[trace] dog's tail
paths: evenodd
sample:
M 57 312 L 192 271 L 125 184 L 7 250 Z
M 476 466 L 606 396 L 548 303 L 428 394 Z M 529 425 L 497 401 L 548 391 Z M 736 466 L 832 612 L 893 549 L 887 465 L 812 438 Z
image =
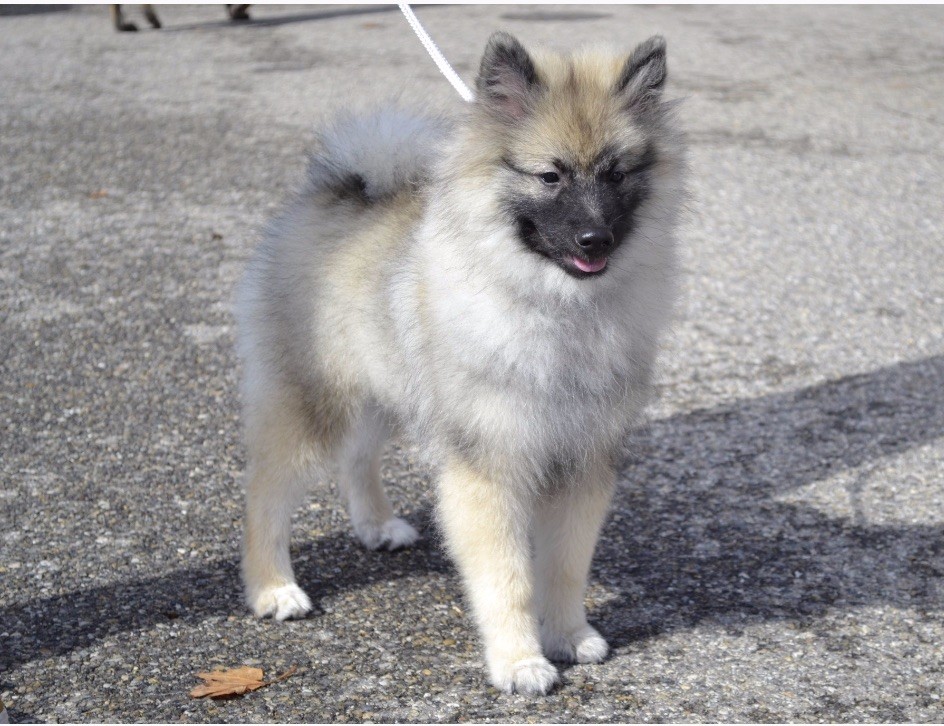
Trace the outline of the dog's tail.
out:
M 312 190 L 341 198 L 373 202 L 388 198 L 406 189 L 415 189 L 427 179 L 441 143 L 448 131 L 448 124 L 442 119 L 418 116 L 396 107 L 392 107 L 365 114 L 341 116 L 320 133 L 318 149 L 311 155 L 308 168 L 308 177 Z

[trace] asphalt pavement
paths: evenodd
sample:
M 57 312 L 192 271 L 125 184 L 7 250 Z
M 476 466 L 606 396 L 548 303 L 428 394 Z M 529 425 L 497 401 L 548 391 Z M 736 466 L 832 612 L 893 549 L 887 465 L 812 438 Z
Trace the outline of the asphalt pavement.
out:
M 590 618 L 614 648 L 606 664 L 564 668 L 562 687 L 543 699 L 503 695 L 488 685 L 456 572 L 442 550 L 431 516 L 431 481 L 408 442 L 390 448 L 382 472 L 402 513 L 424 533 L 416 548 L 391 554 L 364 551 L 353 538 L 330 481 L 318 484 L 296 518 L 292 557 L 320 612 L 292 624 L 255 620 L 242 603 L 238 580 L 243 468 L 231 305 L 234 286 L 264 221 L 301 179 L 314 126 L 333 112 L 390 98 L 456 114 L 463 103 L 436 69 L 394 6 L 253 6 L 251 23 L 231 24 L 220 6 L 159 6 L 164 29 L 117 34 L 104 5 L 0 10 L 0 694 L 12 721 L 450 721 L 909 721 L 944 722 L 944 6 L 420 6 L 416 12 L 462 76 L 471 83 L 486 39 L 497 28 L 558 49 L 603 42 L 627 49 L 655 32 L 668 39 L 671 86 L 691 143 L 692 199 L 682 236 L 684 271 L 679 319 L 665 346 L 650 424 L 638 433 L 595 559 L 588 599 Z M 291 678 L 238 698 L 219 702 L 188 698 L 198 670 L 255 665 L 271 676 L 297 666 Z M 139 6 L 125 6 L 130 19 L 144 25 Z

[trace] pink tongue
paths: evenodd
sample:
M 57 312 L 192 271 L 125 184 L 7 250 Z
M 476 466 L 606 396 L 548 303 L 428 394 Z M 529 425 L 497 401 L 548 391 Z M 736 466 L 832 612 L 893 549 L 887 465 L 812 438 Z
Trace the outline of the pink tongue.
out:
M 571 258 L 571 259 L 575 266 L 584 272 L 593 273 L 598 272 L 606 266 L 607 262 L 607 258 L 602 258 L 594 262 L 589 262 L 575 256 Z

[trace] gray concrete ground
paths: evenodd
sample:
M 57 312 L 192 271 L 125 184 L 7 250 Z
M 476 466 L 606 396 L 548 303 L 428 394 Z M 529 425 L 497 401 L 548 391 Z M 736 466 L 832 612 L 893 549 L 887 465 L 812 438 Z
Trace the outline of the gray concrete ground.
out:
M 354 541 L 330 487 L 318 487 L 297 518 L 294 554 L 300 578 L 322 610 L 303 622 L 254 621 L 241 603 L 237 574 L 243 467 L 230 304 L 233 287 L 264 219 L 300 178 L 313 124 L 330 112 L 400 92 L 404 99 L 454 111 L 462 105 L 392 7 L 256 7 L 251 25 L 229 25 L 221 7 L 161 7 L 165 30 L 115 34 L 103 6 L 0 16 L 0 695 L 15 721 L 944 721 L 944 222 L 944 7 L 439 6 L 417 11 L 463 76 L 471 80 L 487 35 L 498 27 L 555 47 L 608 40 L 625 48 L 657 31 L 669 38 L 673 93 L 687 98 L 682 113 L 692 144 L 693 200 L 685 234 L 682 317 L 666 347 L 652 424 L 640 432 L 597 554 L 588 601 L 593 619 L 615 650 L 605 665 L 566 668 L 563 687 L 544 699 L 505 696 L 488 687 L 454 569 L 443 555 L 430 520 L 430 481 L 406 448 L 392 448 L 383 469 L 399 504 L 426 537 L 416 549 L 392 554 L 364 552 Z M 221 702 L 189 700 L 196 670 L 254 664 L 272 674 L 297 664 L 296 676 L 243 698 Z

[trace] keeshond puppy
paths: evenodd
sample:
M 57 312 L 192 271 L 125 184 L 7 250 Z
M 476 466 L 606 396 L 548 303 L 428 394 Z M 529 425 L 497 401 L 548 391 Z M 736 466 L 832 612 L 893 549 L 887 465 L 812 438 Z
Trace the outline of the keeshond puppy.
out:
M 671 315 L 677 263 L 673 233 L 682 197 L 684 165 L 682 141 L 663 91 L 666 75 L 665 41 L 654 36 L 628 54 L 528 52 L 513 36 L 499 32 L 490 37 L 477 80 L 477 97 L 454 126 L 396 109 L 342 119 L 324 131 L 311 161 L 307 186 L 270 226 L 250 264 L 237 299 L 248 461 L 243 573 L 248 601 L 257 616 L 303 617 L 312 605 L 295 580 L 289 556 L 290 519 L 311 479 L 334 470 L 357 536 L 367 548 L 397 548 L 413 544 L 419 533 L 393 512 L 379 475 L 382 446 L 392 431 L 408 434 L 435 464 L 438 518 L 448 550 L 457 564 L 482 638 L 491 683 L 509 693 L 544 694 L 559 680 L 553 661 L 592 663 L 604 660 L 609 646 L 586 619 L 583 599 L 594 547 L 614 489 L 615 467 L 646 401 L 658 340 Z

